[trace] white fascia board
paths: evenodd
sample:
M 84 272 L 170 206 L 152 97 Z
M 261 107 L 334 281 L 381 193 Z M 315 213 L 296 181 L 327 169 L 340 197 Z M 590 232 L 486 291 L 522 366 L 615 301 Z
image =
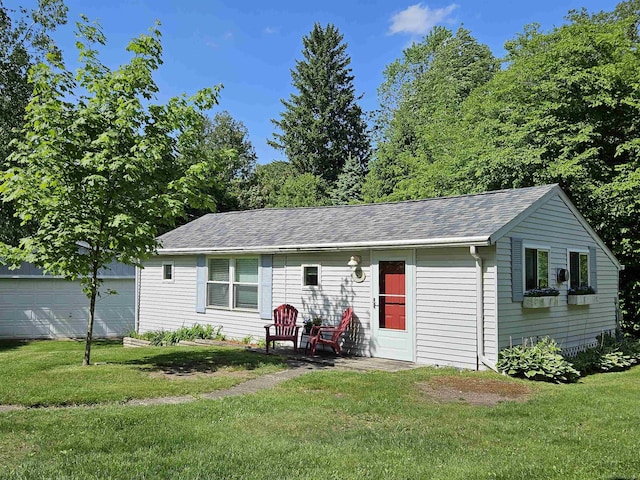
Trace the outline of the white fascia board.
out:
M 263 253 L 267 254 L 308 251 L 335 250 L 349 250 L 365 248 L 383 248 L 387 249 L 402 248 L 457 246 L 490 246 L 490 236 L 477 236 L 475 237 L 461 237 L 390 241 L 358 242 L 316 244 L 265 246 L 255 246 L 224 248 L 164 248 L 158 249 L 157 253 L 161 255 L 183 255 L 206 254 Z

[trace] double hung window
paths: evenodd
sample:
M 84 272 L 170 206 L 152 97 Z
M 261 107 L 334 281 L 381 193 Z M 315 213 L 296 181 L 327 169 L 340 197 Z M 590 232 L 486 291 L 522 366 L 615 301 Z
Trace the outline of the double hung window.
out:
M 572 289 L 576 289 L 589 286 L 589 256 L 588 252 L 578 251 L 569 251 L 569 287 Z
M 232 309 L 243 309 L 258 310 L 258 258 L 209 258 L 208 263 L 207 306 Z
M 302 280 L 305 287 L 314 287 L 320 285 L 320 265 L 302 265 L 303 272 L 303 276 Z
M 525 289 L 528 290 L 539 288 L 549 288 L 549 249 L 535 248 L 525 248 Z
M 162 267 L 162 272 L 163 280 L 167 282 L 173 282 L 174 278 L 173 270 L 174 272 L 174 266 L 173 262 L 163 262 Z

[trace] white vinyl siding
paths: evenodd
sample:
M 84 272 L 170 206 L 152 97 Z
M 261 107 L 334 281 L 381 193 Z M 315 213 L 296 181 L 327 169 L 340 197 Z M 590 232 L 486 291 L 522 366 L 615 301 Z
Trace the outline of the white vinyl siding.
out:
M 557 340 L 561 347 L 569 349 L 595 342 L 595 337 L 602 332 L 615 328 L 615 304 L 617 299 L 618 273 L 616 266 L 598 245 L 597 249 L 598 303 L 586 306 L 567 305 L 567 294 L 568 282 L 556 283 L 555 273 L 558 268 L 569 269 L 567 250 L 571 248 L 586 251 L 597 244 L 595 239 L 585 229 L 559 195 L 555 195 L 498 241 L 496 247 L 498 266 L 498 296 L 499 302 L 498 313 L 500 320 L 498 331 L 499 339 L 499 348 L 521 343 L 523 338 L 536 337 L 548 335 Z M 513 302 L 511 295 L 511 239 L 512 235 L 526 242 L 548 245 L 550 252 L 549 258 L 550 286 L 560 289 L 559 306 L 539 309 L 522 309 L 522 302 Z
M 168 330 L 176 330 L 184 326 L 191 326 L 197 323 L 223 327 L 221 332 L 228 337 L 241 340 L 251 335 L 255 340 L 264 339 L 264 326 L 267 322 L 261 319 L 258 311 L 207 308 L 205 313 L 196 313 L 196 255 L 185 256 L 157 256 L 145 261 L 144 266 L 140 273 L 139 297 L 139 332 L 163 329 Z M 163 263 L 169 261 L 174 262 L 174 283 L 163 282 L 160 272 Z
M 344 353 L 370 356 L 369 345 L 371 333 L 369 313 L 371 297 L 370 256 L 368 251 L 350 251 L 345 252 L 285 254 L 275 255 L 273 267 L 273 306 L 288 303 L 299 309 L 299 324 L 305 319 L 315 315 L 321 316 L 328 323 L 337 324 L 340 320 L 343 311 L 350 306 L 354 309 L 354 319 L 343 349 Z M 321 282 L 319 286 L 311 288 L 302 286 L 303 265 L 318 264 L 322 266 Z M 362 283 L 355 283 L 351 277 L 351 269 L 347 264 L 352 254 L 361 256 L 360 264 L 367 277 Z
M 463 368 L 476 369 L 477 359 L 477 305 L 476 264 L 468 248 L 435 248 L 417 250 L 416 338 L 417 363 L 425 364 L 454 366 Z M 495 271 L 492 248 L 479 249 L 483 258 L 485 310 L 485 347 L 490 352 L 495 351 Z

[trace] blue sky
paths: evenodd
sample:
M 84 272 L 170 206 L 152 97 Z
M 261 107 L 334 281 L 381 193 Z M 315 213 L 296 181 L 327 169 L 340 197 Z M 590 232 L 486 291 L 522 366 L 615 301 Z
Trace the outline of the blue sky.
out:
M 488 45 L 497 56 L 503 55 L 503 43 L 523 30 L 524 25 L 537 21 L 545 31 L 563 23 L 568 10 L 584 7 L 591 12 L 614 9 L 616 2 L 608 0 L 541 0 L 531 1 L 509 0 L 457 0 L 453 2 L 424 2 L 389 0 L 326 0 L 320 1 L 286 0 L 253 1 L 179 0 L 66 0 L 69 10 L 69 25 L 56 32 L 55 39 L 63 50 L 68 67 L 74 67 L 77 56 L 73 31 L 80 14 L 99 21 L 107 37 L 108 44 L 102 51 L 101 60 L 112 68 L 129 60 L 125 47 L 129 40 L 152 27 L 156 19 L 162 23 L 164 63 L 155 77 L 160 89 L 159 101 L 184 92 L 190 94 L 205 86 L 223 84 L 218 110 L 227 110 L 247 127 L 260 163 L 283 159 L 283 155 L 266 145 L 274 130 L 271 120 L 278 118 L 283 108 L 280 100 L 292 94 L 290 71 L 301 57 L 302 37 L 310 32 L 315 21 L 323 24 L 332 23 L 338 27 L 347 43 L 357 94 L 365 94 L 360 104 L 366 112 L 377 108 L 376 90 L 381 82 L 384 67 L 397 58 L 413 40 L 419 41 L 435 24 L 455 29 L 462 24 L 480 41 Z M 6 7 L 35 4 L 34 0 L 4 1 Z

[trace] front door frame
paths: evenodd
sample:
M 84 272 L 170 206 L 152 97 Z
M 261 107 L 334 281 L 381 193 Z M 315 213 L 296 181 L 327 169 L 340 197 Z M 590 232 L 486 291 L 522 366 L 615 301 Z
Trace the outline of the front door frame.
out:
M 396 250 L 371 250 L 371 295 L 370 304 L 371 334 L 370 347 L 371 355 L 375 357 L 388 358 L 415 362 L 416 348 L 416 339 L 415 335 L 416 327 L 415 302 L 416 282 L 415 249 L 400 249 Z M 405 261 L 405 308 L 406 322 L 404 331 L 391 330 L 379 328 L 379 265 L 379 261 Z

